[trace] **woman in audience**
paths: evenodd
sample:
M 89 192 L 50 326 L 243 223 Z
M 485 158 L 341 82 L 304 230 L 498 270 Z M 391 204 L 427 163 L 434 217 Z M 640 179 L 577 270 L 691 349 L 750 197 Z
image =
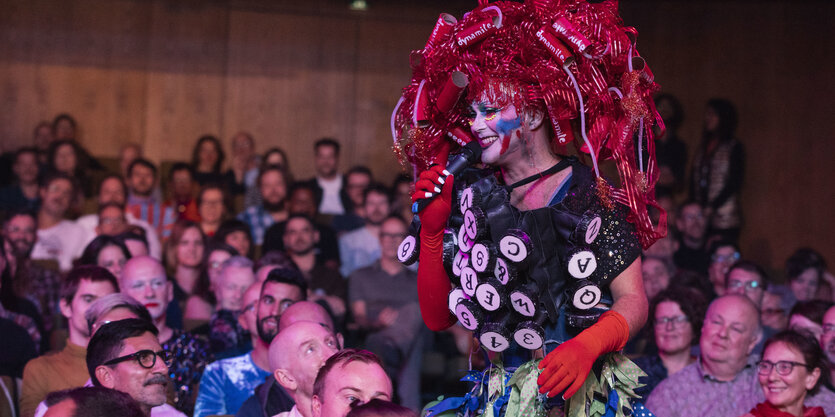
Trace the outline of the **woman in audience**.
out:
M 816 393 L 820 386 L 827 378 L 827 365 L 825 357 L 817 341 L 806 335 L 789 330 L 777 334 L 766 341 L 762 360 L 757 363 L 758 378 L 764 394 L 766 401 L 757 405 L 746 417 L 825 417 L 822 407 L 807 408 L 803 406 L 806 396 Z
M 220 143 L 219 139 L 211 135 L 205 135 L 199 138 L 193 150 L 191 165 L 193 172 L 195 181 L 202 186 L 209 183 L 215 183 L 226 184 L 228 179 L 220 172 L 225 158 L 225 154 Z
M 281 166 L 284 169 L 285 173 L 290 173 L 289 161 L 287 157 L 286 153 L 282 148 L 274 147 L 267 150 L 264 154 L 261 164 L 262 166 L 277 165 Z
M 226 191 L 221 184 L 213 183 L 203 187 L 198 195 L 197 202 L 198 212 L 201 220 L 200 225 L 203 232 L 209 237 L 213 237 L 223 221 L 231 210 L 231 205 Z
M 743 144 L 734 136 L 737 125 L 737 113 L 735 107 L 730 101 L 723 99 L 710 99 L 705 110 L 702 141 L 696 151 L 691 178 L 690 198 L 707 208 L 709 232 L 711 236 L 716 235 L 734 242 L 738 240 L 742 220 L 741 218 L 739 196 L 743 184 L 745 158 Z
M 49 148 L 48 165 L 48 170 L 52 172 L 60 172 L 68 175 L 76 179 L 76 183 L 80 191 L 78 203 L 84 198 L 91 198 L 94 194 L 93 186 L 94 182 L 89 178 L 86 160 L 84 153 L 78 144 L 73 140 L 69 139 L 54 141 Z
M 674 286 L 661 292 L 652 299 L 649 313 L 657 354 L 638 358 L 634 362 L 648 374 L 639 381 L 646 385 L 634 391 L 643 398 L 639 401 L 644 401 L 658 384 L 667 377 L 679 371 L 697 359 L 691 352 L 691 347 L 698 342 L 706 307 L 706 302 L 699 291 L 684 287 Z
M 793 293 L 798 301 L 806 301 L 818 298 L 817 295 L 823 284 L 828 283 L 830 287 L 835 286 L 835 277 L 827 271 L 827 266 L 825 261 L 821 254 L 810 248 L 801 248 L 797 250 L 787 259 L 785 267 L 787 276 Z M 832 296 L 830 295 L 825 299 L 832 300 Z
M 226 244 L 236 249 L 239 254 L 253 259 L 254 254 L 252 252 L 254 246 L 250 228 L 243 222 L 237 219 L 230 219 L 223 222 L 219 228 L 214 238 L 218 242 Z
M 185 220 L 181 220 L 174 224 L 171 236 L 166 243 L 165 262 L 167 270 L 174 278 L 174 299 L 183 306 L 191 295 L 198 295 L 211 305 L 215 304 L 210 291 L 210 284 L 205 263 L 205 248 L 208 240 L 197 223 Z M 188 320 L 194 313 L 190 315 L 188 310 L 184 310 L 184 326 L 187 330 L 192 328 Z
M 208 324 L 217 307 L 216 289 L 218 285 L 220 273 L 224 262 L 233 256 L 237 256 L 238 252 L 230 246 L 225 244 L 214 241 L 210 241 L 205 251 L 206 256 L 205 263 L 209 282 L 208 293 L 204 293 L 202 290 L 197 293 L 190 295 L 186 303 L 184 319 L 188 328 L 194 329 L 202 326 Z M 201 329 L 199 332 L 208 329 Z
M 123 240 L 119 238 L 106 235 L 100 235 L 87 245 L 77 263 L 79 265 L 98 265 L 108 270 L 117 278 L 120 276 L 122 268 L 127 260 L 131 258 L 131 254 Z

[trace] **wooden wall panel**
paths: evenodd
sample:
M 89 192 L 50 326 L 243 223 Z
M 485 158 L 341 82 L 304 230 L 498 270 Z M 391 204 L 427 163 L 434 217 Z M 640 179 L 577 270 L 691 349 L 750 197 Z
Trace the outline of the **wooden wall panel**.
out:
M 115 157 L 119 146 L 128 141 L 142 142 L 152 160 L 188 159 L 195 139 L 205 133 L 217 134 L 226 142 L 239 129 L 253 132 L 260 151 L 277 144 L 290 152 L 294 171 L 300 178 L 312 175 L 311 140 L 331 135 L 345 142 L 343 168 L 359 163 L 369 165 L 381 180 L 388 181 L 400 170 L 390 152 L 389 114 L 409 76 L 408 52 L 423 45 L 439 12 L 461 13 L 473 1 L 386 2 L 366 13 L 348 12 L 338 0 L 314 0 L 304 3 L 274 0 L 179 1 L 169 0 L 0 0 L 0 149 L 31 143 L 31 130 L 37 122 L 67 110 L 80 121 L 82 140 L 96 155 Z M 620 2 L 625 22 L 640 29 L 639 45 L 664 89 L 680 97 L 687 114 L 681 135 L 693 148 L 699 140 L 704 102 L 711 96 L 727 97 L 738 105 L 740 116 L 739 136 L 748 149 L 747 180 L 743 194 L 746 223 L 742 245 L 746 255 L 771 267 L 780 267 L 791 250 L 802 244 L 818 247 L 835 264 L 835 221 L 831 215 L 835 192 L 831 182 L 835 169 L 830 161 L 835 150 L 831 74 L 835 73 L 835 3 L 818 1 L 731 1 L 632 0 Z
M 347 143 L 353 143 L 352 133 L 354 98 L 356 21 L 332 17 L 235 12 L 231 17 L 230 50 L 225 100 L 228 124 L 223 136 L 227 140 L 237 131 L 243 129 L 251 131 L 256 138 L 260 151 L 277 145 L 292 155 L 291 167 L 295 175 L 301 178 L 312 176 L 312 142 L 321 137 L 330 135 Z M 347 148 L 345 158 L 350 161 L 353 156 Z
M 830 132 L 835 128 L 832 100 L 835 89 L 830 81 L 835 69 L 835 32 L 830 23 L 835 16 L 835 7 L 829 2 L 756 2 L 744 1 L 710 2 L 652 1 L 621 2 L 624 21 L 639 28 L 639 50 L 648 60 L 664 91 L 677 95 L 685 106 L 686 118 L 681 134 L 693 150 L 699 142 L 704 104 L 710 97 L 726 97 L 737 105 L 740 118 L 738 136 L 747 149 L 746 181 L 743 192 L 745 226 L 742 237 L 743 255 L 772 268 L 781 269 L 785 260 L 800 245 L 814 246 L 835 263 L 835 221 L 831 215 L 835 197 L 835 187 L 830 183 L 835 171 L 831 161 L 835 146 Z
M 219 134 L 224 124 L 223 96 L 226 74 L 228 23 L 228 11 L 209 2 L 204 5 L 196 2 L 153 2 L 153 18 L 148 59 L 148 82 L 146 94 L 148 105 L 145 112 L 146 134 L 143 142 L 147 156 L 154 160 L 190 159 L 192 149 L 197 138 L 204 134 Z

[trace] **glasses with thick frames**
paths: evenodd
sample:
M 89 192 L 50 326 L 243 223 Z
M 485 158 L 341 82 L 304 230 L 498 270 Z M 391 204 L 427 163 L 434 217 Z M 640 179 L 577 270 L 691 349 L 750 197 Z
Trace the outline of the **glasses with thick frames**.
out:
M 171 352 L 162 350 L 155 352 L 149 349 L 136 351 L 135 353 L 112 359 L 104 363 L 103 365 L 112 365 L 127 361 L 134 360 L 138 362 L 143 368 L 150 369 L 154 367 L 156 362 L 157 357 L 162 359 L 166 366 L 170 366 L 173 355 Z
M 659 328 L 666 328 L 667 324 L 671 324 L 673 328 L 677 328 L 684 325 L 685 323 L 689 323 L 688 317 L 684 315 L 677 316 L 673 316 L 656 318 L 655 322 L 655 326 Z
M 792 373 L 795 366 L 801 366 L 809 369 L 808 364 L 790 361 L 783 361 L 773 362 L 765 360 L 762 360 L 756 363 L 759 375 L 769 375 L 774 368 L 779 375 L 786 376 Z

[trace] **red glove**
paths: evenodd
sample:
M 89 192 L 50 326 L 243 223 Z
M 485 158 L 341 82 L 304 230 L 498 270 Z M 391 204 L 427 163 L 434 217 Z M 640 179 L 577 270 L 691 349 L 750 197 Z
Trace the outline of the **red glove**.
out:
M 568 399 L 580 389 L 589 373 L 595 360 L 603 354 L 623 349 L 629 338 L 629 330 L 627 320 L 620 314 L 611 310 L 602 314 L 596 323 L 583 331 L 575 337 L 561 344 L 547 355 L 539 364 L 539 368 L 543 370 L 537 381 L 540 393 L 547 393 L 550 398 L 564 391 L 563 398 Z
M 415 185 L 415 192 L 412 197 L 413 202 L 427 197 L 428 192 L 433 199 L 419 214 L 421 222 L 418 279 L 418 291 L 421 314 L 426 325 L 433 331 L 444 330 L 455 323 L 455 317 L 448 311 L 448 293 L 452 289 L 451 283 L 443 266 L 443 234 L 451 209 L 453 176 L 445 175 L 446 154 L 437 160 L 438 164 L 420 174 Z

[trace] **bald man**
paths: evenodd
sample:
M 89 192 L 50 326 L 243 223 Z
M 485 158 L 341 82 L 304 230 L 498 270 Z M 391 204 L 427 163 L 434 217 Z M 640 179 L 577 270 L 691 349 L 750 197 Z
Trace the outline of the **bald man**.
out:
M 322 324 L 333 331 L 334 325 L 331 317 L 327 312 L 320 304 L 309 301 L 300 301 L 290 306 L 282 315 L 279 324 L 279 331 L 299 321 L 310 321 Z
M 159 333 L 159 340 L 163 348 L 174 354 L 169 370 L 175 385 L 173 392 L 173 402 L 176 408 L 187 414 L 192 414 L 199 382 L 204 369 L 212 359 L 208 344 L 203 340 L 187 332 L 169 327 L 167 320 L 168 307 L 173 298 L 173 283 L 168 279 L 164 267 L 160 261 L 150 256 L 138 256 L 126 261 L 119 278 L 119 285 L 123 293 L 143 304 L 150 314 L 153 322 Z
M 660 383 L 649 396 L 645 406 L 659 417 L 736 416 L 746 414 L 758 403 L 766 401 L 758 381 L 755 363 L 758 358 L 751 355 L 762 335 L 758 308 L 748 297 L 736 293 L 717 298 L 711 303 L 706 314 L 700 337 L 700 356 L 698 360 Z M 806 399 L 805 406 L 823 406 L 826 414 L 835 413 L 835 394 L 823 388 L 819 393 Z
M 277 413 L 286 411 L 290 408 L 284 408 L 284 404 L 289 400 L 289 405 L 293 406 L 293 400 L 288 390 L 278 383 L 273 364 L 273 351 L 274 341 L 270 346 L 270 363 L 274 376 L 255 388 L 255 394 L 247 399 L 241 407 L 237 415 L 246 417 L 253 416 L 271 416 Z M 311 301 L 298 301 L 289 307 L 283 312 L 279 321 L 279 330 L 277 340 L 286 329 L 299 322 L 310 322 L 317 323 L 333 333 L 333 323 L 331 317 L 321 305 Z M 342 346 L 344 337 L 339 333 L 335 334 L 337 345 Z
M 295 400 L 295 405 L 290 411 L 278 414 L 279 417 L 312 417 L 311 403 L 314 381 L 319 370 L 325 362 L 329 358 L 339 350 L 339 342 L 331 330 L 318 322 L 306 321 L 298 321 L 281 330 L 279 334 L 270 346 L 270 362 L 273 369 L 273 377 L 287 392 Z

